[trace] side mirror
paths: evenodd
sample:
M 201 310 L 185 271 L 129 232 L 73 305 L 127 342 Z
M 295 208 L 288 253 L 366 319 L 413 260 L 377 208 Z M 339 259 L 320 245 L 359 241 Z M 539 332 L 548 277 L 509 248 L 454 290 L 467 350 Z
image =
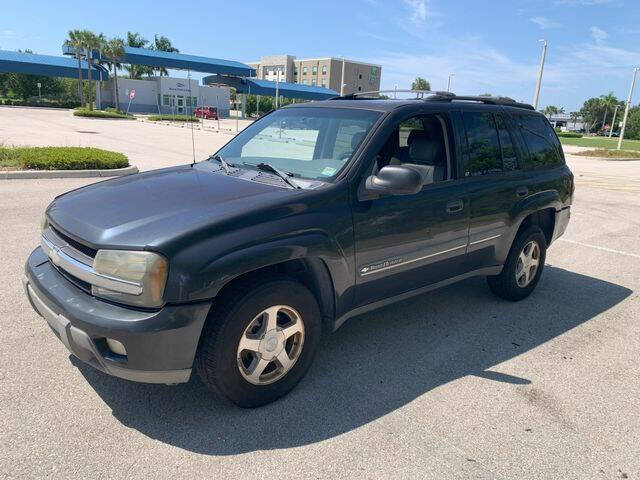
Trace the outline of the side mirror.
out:
M 404 165 L 386 165 L 377 174 L 369 176 L 366 180 L 365 186 L 366 190 L 382 194 L 393 195 L 409 195 L 417 193 L 422 189 L 424 178 L 424 174 L 417 169 Z

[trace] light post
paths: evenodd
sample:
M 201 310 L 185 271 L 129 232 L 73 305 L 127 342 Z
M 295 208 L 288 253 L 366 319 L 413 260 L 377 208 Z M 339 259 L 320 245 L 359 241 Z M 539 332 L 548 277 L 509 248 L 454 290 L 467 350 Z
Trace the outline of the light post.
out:
M 455 75 L 454 73 L 450 73 L 448 76 L 447 87 L 447 92 L 450 92 L 451 77 Z
M 38 92 L 39 92 L 38 95 L 39 99 L 38 101 L 40 104 L 41 100 L 41 82 L 37 82 Z
M 621 150 L 622 143 L 624 136 L 628 114 L 629 109 L 633 93 L 636 77 L 638 71 L 638 67 L 634 67 L 633 72 L 632 79 L 628 96 L 623 117 L 623 120 L 619 139 L 618 141 L 617 150 Z
M 344 87 L 346 86 L 345 81 L 345 59 L 346 58 L 342 57 L 342 64 L 341 81 L 340 96 L 343 96 L 344 94 Z
M 397 93 L 398 85 L 396 84 L 394 84 L 394 99 L 397 99 Z
M 533 104 L 534 109 L 537 110 L 542 77 L 544 66 L 546 55 L 547 47 L 548 45 L 546 39 L 542 39 L 538 41 L 543 43 L 543 47 L 541 59 L 536 86 L 534 97 Z
M 616 105 L 614 111 L 612 123 L 609 133 L 609 138 L 613 137 L 612 136 L 613 129 L 615 128 L 615 121 L 617 112 L 619 108 L 619 105 Z

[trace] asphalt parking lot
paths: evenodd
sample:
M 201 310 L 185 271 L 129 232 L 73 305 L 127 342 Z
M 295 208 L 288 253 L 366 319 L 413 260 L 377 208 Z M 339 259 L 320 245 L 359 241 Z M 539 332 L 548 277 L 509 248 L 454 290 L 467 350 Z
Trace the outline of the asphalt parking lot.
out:
M 353 319 L 325 340 L 307 377 L 286 398 L 260 409 L 242 410 L 208 393 L 195 376 L 188 384 L 174 387 L 138 384 L 109 377 L 73 359 L 29 305 L 21 289 L 23 262 L 39 241 L 39 221 L 42 212 L 55 195 L 96 180 L 86 179 L 0 180 L 0 244 L 4 248 L 0 270 L 0 478 L 347 478 L 576 478 L 638 478 L 640 474 L 640 298 L 640 161 L 601 161 L 568 155 L 567 159 L 576 176 L 577 187 L 571 222 L 565 236 L 550 248 L 542 281 L 531 297 L 515 304 L 492 297 L 483 279 L 472 279 Z M 76 119 L 67 112 L 0 108 L 0 142 L 7 144 L 90 145 L 122 151 L 142 170 L 182 163 L 191 159 L 191 135 L 184 128 L 135 122 Z M 199 159 L 229 139 L 228 135 L 196 130 L 196 151 Z

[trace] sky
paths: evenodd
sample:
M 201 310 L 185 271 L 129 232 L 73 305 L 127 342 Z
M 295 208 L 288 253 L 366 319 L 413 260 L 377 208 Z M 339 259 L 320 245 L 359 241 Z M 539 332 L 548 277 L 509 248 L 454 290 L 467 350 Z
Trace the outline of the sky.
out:
M 532 103 L 541 52 L 540 38 L 549 43 L 540 97 L 540 108 L 551 104 L 565 108 L 566 112 L 578 110 L 585 99 L 613 91 L 621 100 L 627 97 L 633 68 L 640 63 L 640 0 L 381 0 L 265 1 L 225 2 L 215 0 L 186 2 L 155 0 L 85 2 L 32 0 L 26 4 L 19 2 L 3 2 L 0 20 L 0 50 L 32 49 L 35 53 L 59 55 L 68 29 L 85 28 L 111 36 L 124 36 L 128 30 L 139 32 L 149 40 L 156 34 L 166 35 L 183 53 L 247 62 L 257 60 L 264 55 L 289 54 L 299 58 L 331 56 L 375 63 L 382 66 L 382 89 L 409 88 L 416 75 L 428 79 L 433 90 L 446 90 L 448 74 L 452 73 L 451 90 L 460 95 L 489 93 Z M 638 104 L 640 84 L 632 101 Z M 179 76 L 186 76 L 186 72 L 174 72 Z

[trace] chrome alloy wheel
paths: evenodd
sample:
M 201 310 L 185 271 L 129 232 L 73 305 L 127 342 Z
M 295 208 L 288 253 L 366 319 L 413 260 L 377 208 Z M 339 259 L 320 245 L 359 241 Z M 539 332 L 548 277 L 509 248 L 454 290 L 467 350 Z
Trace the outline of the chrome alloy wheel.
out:
M 532 240 L 526 244 L 520 253 L 517 262 L 515 275 L 518 286 L 523 288 L 530 284 L 535 277 L 539 266 L 540 256 L 540 248 L 537 242 Z
M 289 372 L 299 358 L 304 342 L 304 324 L 299 313 L 291 307 L 283 305 L 277 305 L 265 309 L 252 320 L 244 331 L 238 345 L 237 354 L 237 363 L 242 376 L 249 382 L 256 385 L 265 385 L 277 381 Z

